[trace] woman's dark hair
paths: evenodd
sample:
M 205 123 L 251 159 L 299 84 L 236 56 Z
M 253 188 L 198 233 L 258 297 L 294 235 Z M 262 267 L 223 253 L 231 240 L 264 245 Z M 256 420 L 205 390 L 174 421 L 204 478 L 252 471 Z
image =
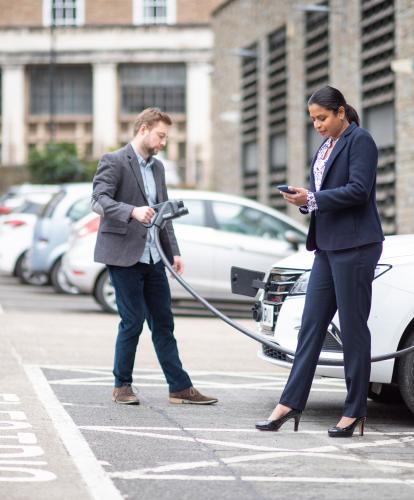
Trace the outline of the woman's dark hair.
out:
M 347 104 L 344 95 L 337 89 L 330 86 L 324 86 L 313 93 L 308 102 L 308 107 L 312 104 L 316 104 L 322 107 L 333 111 L 336 116 L 340 107 L 344 107 L 347 120 L 351 123 L 352 122 L 359 126 L 360 124 L 360 120 L 357 112 L 351 105 Z

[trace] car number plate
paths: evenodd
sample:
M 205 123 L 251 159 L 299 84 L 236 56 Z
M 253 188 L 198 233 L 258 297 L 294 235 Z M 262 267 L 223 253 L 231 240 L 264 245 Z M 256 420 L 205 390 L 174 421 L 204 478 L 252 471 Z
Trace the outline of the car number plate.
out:
M 265 304 L 263 304 L 262 307 L 262 322 L 261 320 L 262 325 L 269 327 L 273 327 L 274 323 L 274 306 Z

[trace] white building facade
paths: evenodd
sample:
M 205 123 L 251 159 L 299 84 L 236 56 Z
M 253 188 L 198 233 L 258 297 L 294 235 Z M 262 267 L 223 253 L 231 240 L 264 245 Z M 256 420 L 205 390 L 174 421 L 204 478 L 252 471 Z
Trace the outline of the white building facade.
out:
M 26 162 L 30 148 L 41 147 L 51 141 L 75 143 L 80 157 L 97 160 L 104 152 L 117 148 L 130 140 L 134 118 L 144 107 L 157 106 L 172 115 L 174 121 L 165 158 L 177 167 L 182 184 L 207 187 L 210 176 L 210 80 L 213 37 L 209 24 L 209 13 L 220 1 L 210 0 L 201 3 L 196 0 L 125 0 L 121 3 L 102 0 L 21 0 L 19 13 L 5 1 L 0 0 L 0 6 L 9 22 L 0 27 L 1 109 L 1 164 L 6 166 L 21 165 Z

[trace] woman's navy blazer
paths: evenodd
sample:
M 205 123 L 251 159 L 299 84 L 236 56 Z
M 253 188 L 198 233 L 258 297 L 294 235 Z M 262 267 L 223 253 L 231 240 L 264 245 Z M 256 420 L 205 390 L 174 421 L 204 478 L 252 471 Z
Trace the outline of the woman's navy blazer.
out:
M 315 197 L 318 209 L 312 212 L 306 246 L 308 250 L 327 250 L 332 251 L 352 248 L 383 241 L 384 237 L 376 204 L 376 178 L 378 151 L 375 142 L 369 133 L 352 122 L 339 139 L 332 151 L 326 163 L 320 190 L 316 192 L 313 168 L 317 154 L 313 159 L 311 167 L 310 182 L 310 190 L 315 193 Z

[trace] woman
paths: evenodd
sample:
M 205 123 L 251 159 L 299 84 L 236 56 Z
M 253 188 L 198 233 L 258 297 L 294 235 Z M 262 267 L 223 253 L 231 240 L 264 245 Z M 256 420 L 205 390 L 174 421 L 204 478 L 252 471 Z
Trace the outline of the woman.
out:
M 313 159 L 310 175 L 310 190 L 299 187 L 288 186 L 295 194 L 281 193 L 286 201 L 299 207 L 302 213 L 312 213 L 306 246 L 308 250 L 315 250 L 315 258 L 309 281 L 296 354 L 290 375 L 279 402 L 267 421 L 256 423 L 256 429 L 276 432 L 288 419 L 294 419 L 296 431 L 302 411 L 306 405 L 318 359 L 328 326 L 338 309 L 343 348 L 347 393 L 342 416 L 337 425 L 327 430 L 330 437 L 351 437 L 358 424 L 363 435 L 370 370 L 370 334 L 367 323 L 371 305 L 372 282 L 375 268 L 382 251 L 383 234 L 376 205 L 375 186 L 378 153 L 376 145 L 368 132 L 360 127 L 358 114 L 346 101 L 341 92 L 333 87 L 327 86 L 316 91 L 308 101 L 309 113 L 317 132 L 326 139 Z

